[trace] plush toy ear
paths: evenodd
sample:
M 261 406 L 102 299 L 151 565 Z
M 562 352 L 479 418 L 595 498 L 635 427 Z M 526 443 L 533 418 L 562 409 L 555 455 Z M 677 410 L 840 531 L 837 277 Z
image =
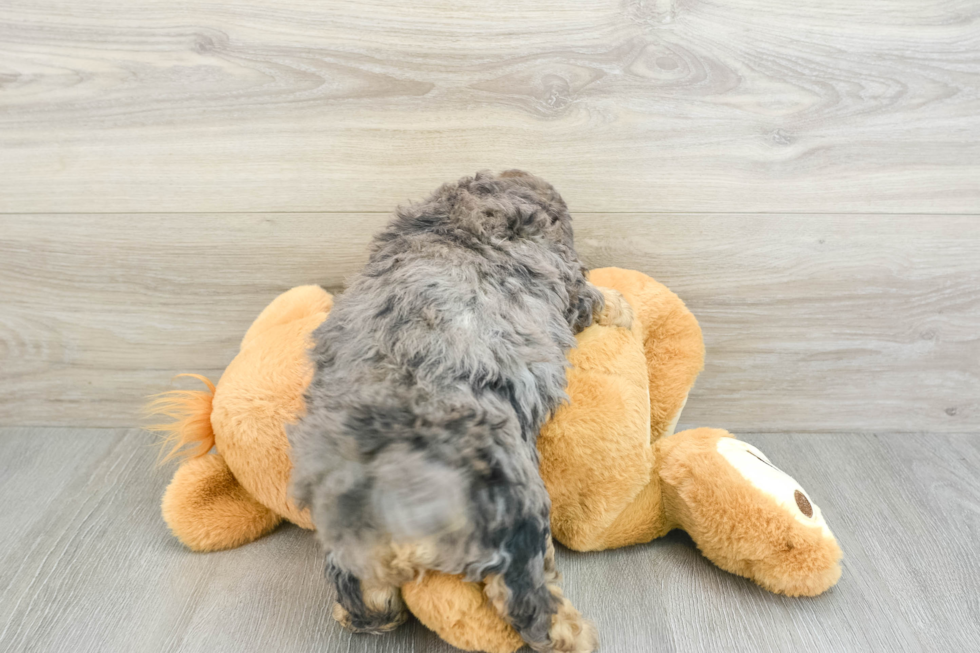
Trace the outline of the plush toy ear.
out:
M 466 582 L 462 576 L 430 572 L 402 587 L 402 596 L 410 611 L 428 628 L 449 644 L 466 651 L 481 651 L 487 653 L 513 653 L 524 645 L 522 639 L 499 615 L 483 592 L 483 583 Z
M 179 467 L 165 493 L 162 502 L 163 517 L 175 536 L 190 549 L 197 551 L 213 551 L 234 548 L 257 539 L 275 528 L 282 518 L 260 504 L 241 486 L 219 454 L 209 454 L 186 461 Z

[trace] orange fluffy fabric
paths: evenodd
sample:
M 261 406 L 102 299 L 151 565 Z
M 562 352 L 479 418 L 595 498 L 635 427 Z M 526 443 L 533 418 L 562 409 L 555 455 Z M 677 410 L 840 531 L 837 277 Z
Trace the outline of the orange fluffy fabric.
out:
M 146 430 L 161 434 L 161 450 L 164 462 L 177 458 L 192 458 L 202 456 L 210 451 L 214 444 L 214 435 L 210 418 L 215 387 L 207 377 L 195 374 L 180 374 L 175 378 L 188 377 L 200 380 L 208 387 L 208 391 L 178 390 L 162 393 L 151 398 L 144 411 L 147 416 L 161 416 L 167 418 L 171 421 L 144 426 Z

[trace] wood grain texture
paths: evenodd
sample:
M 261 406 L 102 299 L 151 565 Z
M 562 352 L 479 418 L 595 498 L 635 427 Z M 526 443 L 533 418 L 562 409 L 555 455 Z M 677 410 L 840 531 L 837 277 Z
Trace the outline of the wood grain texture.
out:
M 0 212 L 278 211 L 381 211 L 477 168 L 525 167 L 557 183 L 578 211 L 683 211 L 976 213 L 980 208 L 980 8 L 974 0 L 829 0 L 808 4 L 792 0 L 587 0 L 581 2 L 434 0 L 403 5 L 375 0 L 244 2 L 91 0 L 82 13 L 57 0 L 6 0 L 0 8 Z
M 961 216 L 828 216 L 581 214 L 576 217 L 577 245 L 590 265 L 627 267 L 648 273 L 678 292 L 701 322 L 707 346 L 707 362 L 681 422 L 741 431 L 980 431 L 980 218 Z M 336 291 L 365 262 L 367 242 L 388 218 L 380 214 L 245 214 L 235 215 L 0 216 L 0 410 L 0 425 L 134 426 L 143 397 L 168 388 L 171 376 L 190 370 L 216 379 L 235 354 L 244 330 L 271 299 L 292 286 L 314 282 Z
M 879 652 L 970 651 L 980 647 L 980 570 L 975 553 L 980 528 L 979 437 L 966 435 L 754 434 L 745 437 L 800 482 L 821 507 L 845 554 L 841 583 L 815 599 L 790 599 L 769 594 L 747 581 L 721 571 L 702 558 L 686 535 L 676 533 L 645 546 L 591 554 L 557 550 L 566 595 L 598 624 L 604 651 L 716 652 L 735 651 Z M 414 620 L 394 633 L 380 637 L 349 635 L 329 617 L 333 594 L 322 576 L 323 559 L 311 534 L 289 526 L 238 550 L 198 555 L 183 549 L 167 531 L 158 513 L 158 502 L 173 468 L 156 468 L 147 435 L 134 430 L 0 429 L 0 635 L 0 650 L 81 653 L 123 650 L 154 652 L 346 651 L 350 653 L 448 653 L 452 650 Z

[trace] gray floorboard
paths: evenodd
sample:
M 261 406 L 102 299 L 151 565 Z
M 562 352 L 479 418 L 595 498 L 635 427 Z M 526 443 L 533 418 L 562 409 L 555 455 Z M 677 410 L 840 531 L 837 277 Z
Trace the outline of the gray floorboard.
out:
M 843 578 L 833 590 L 812 600 L 777 597 L 704 561 L 685 534 L 677 533 L 647 545 L 589 555 L 558 549 L 567 595 L 599 625 L 604 651 L 980 651 L 980 567 L 976 553 L 980 530 L 980 435 L 745 434 L 743 438 L 762 448 L 778 465 L 797 478 L 821 506 L 845 553 Z M 415 621 L 384 637 L 350 635 L 329 618 L 332 594 L 321 574 L 323 559 L 311 534 L 288 526 L 261 540 L 233 551 L 208 554 L 189 553 L 166 531 L 157 504 L 173 468 L 157 468 L 149 436 L 137 430 L 0 428 L 0 651 L 86 652 L 105 651 L 327 651 L 395 653 L 418 651 L 441 653 L 453 650 Z

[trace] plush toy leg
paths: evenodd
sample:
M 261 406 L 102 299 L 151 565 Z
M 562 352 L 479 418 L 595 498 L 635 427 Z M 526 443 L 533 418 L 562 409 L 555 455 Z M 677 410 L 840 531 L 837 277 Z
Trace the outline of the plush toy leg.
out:
M 657 455 L 652 443 L 673 432 L 705 357 L 699 324 L 677 295 L 640 272 L 611 268 L 593 270 L 589 279 L 598 286 L 616 288 L 634 309 L 632 330 L 592 326 L 578 336 L 579 347 L 569 352 L 568 393 L 571 399 L 542 430 L 538 440 L 542 475 L 552 499 L 552 529 L 556 539 L 572 549 L 581 551 L 602 550 L 648 542 L 671 530 L 663 515 L 659 478 L 652 473 Z
M 282 518 L 257 502 L 237 481 L 219 454 L 209 454 L 186 461 L 179 467 L 165 493 L 162 502 L 162 512 L 165 520 L 176 537 L 194 551 L 212 551 L 233 548 L 252 541 L 271 531 Z
M 524 643 L 518 634 L 501 616 L 507 610 L 515 621 L 515 605 L 521 605 L 519 595 L 507 586 L 505 576 L 489 576 L 484 583 L 466 582 L 462 576 L 431 573 L 402 586 L 402 598 L 419 620 L 447 642 L 464 650 L 491 653 L 512 653 L 522 647 Z M 544 588 L 557 602 L 557 612 L 552 615 L 548 634 L 555 652 L 578 653 L 590 653 L 598 648 L 598 639 L 594 625 L 583 617 L 563 595 L 557 583 L 561 579 L 554 565 L 554 548 L 549 544 L 544 563 Z
M 721 568 L 752 580 L 768 590 L 791 596 L 816 596 L 834 585 L 839 577 L 841 552 L 819 509 L 794 479 L 772 465 L 760 451 L 731 437 L 727 432 L 715 429 L 698 429 L 682 432 L 657 442 L 658 457 L 665 512 L 670 523 L 687 531 L 705 556 Z
M 466 582 L 462 576 L 433 573 L 427 573 L 419 579 L 402 586 L 402 596 L 412 613 L 427 627 L 453 646 L 466 651 L 481 651 L 487 653 L 512 653 L 525 645 L 517 632 L 502 619 L 487 597 L 482 583 Z
M 616 268 L 602 268 L 590 272 L 590 281 L 598 286 L 610 287 L 620 291 L 633 308 L 648 372 L 650 407 L 650 427 L 652 439 L 672 434 L 696 379 L 704 365 L 704 348 L 702 334 L 698 322 L 679 297 L 665 286 L 636 271 Z

